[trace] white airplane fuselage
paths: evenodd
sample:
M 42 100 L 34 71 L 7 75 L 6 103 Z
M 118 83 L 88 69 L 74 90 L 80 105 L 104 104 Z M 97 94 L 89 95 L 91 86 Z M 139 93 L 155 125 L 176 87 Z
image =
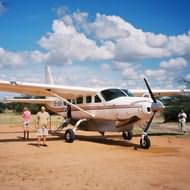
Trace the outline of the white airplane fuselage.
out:
M 150 98 L 138 97 L 121 97 L 108 102 L 94 103 L 82 104 L 78 104 L 79 107 L 83 109 L 96 116 L 95 117 L 94 119 L 110 120 L 115 121 L 123 121 L 128 119 L 134 116 L 137 116 L 142 119 L 148 119 L 150 116 L 152 112 L 151 113 L 151 108 L 152 102 Z M 67 113 L 65 104 L 61 101 L 54 97 L 54 101 L 52 98 L 52 102 L 47 104 L 48 108 L 53 111 L 57 113 L 66 117 Z M 71 108 L 72 112 L 72 118 L 75 119 L 80 119 L 82 118 L 91 119 L 93 118 L 89 115 L 88 115 L 81 111 L 74 108 Z
M 87 121 L 81 124 L 79 127 L 80 130 L 98 131 L 107 132 L 105 131 L 114 132 L 131 131 L 135 124 L 142 124 L 149 120 L 153 112 L 152 108 L 153 102 L 151 98 L 145 97 L 131 97 L 126 96 L 120 97 L 114 99 L 110 101 L 104 101 L 96 103 L 89 103 L 77 104 L 80 108 L 95 116 L 93 117 L 71 106 L 71 110 L 72 120 L 77 121 L 81 119 L 86 119 Z M 66 105 L 60 100 L 54 97 L 54 101 L 52 98 L 52 102 L 48 103 L 47 106 L 49 109 L 67 118 L 67 112 Z M 162 103 L 159 104 L 163 107 Z

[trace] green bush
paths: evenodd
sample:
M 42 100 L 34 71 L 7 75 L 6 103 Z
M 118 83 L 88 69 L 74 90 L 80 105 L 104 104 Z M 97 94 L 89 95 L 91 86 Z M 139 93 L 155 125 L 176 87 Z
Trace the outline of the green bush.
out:
M 5 104 L 0 102 L 0 113 L 4 113 L 6 108 L 6 105 Z
M 166 107 L 164 111 L 163 110 L 163 114 L 165 122 L 176 121 L 178 121 L 178 114 L 182 108 L 187 115 L 187 121 L 190 121 L 190 97 L 188 96 L 175 96 L 177 97 L 163 98 L 161 100 L 164 104 Z

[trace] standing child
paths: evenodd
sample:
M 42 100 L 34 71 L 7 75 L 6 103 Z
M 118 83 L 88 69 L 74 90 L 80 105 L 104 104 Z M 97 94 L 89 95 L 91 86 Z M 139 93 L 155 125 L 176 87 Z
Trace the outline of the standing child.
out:
M 23 114 L 22 112 L 23 125 L 24 135 L 24 139 L 29 139 L 29 125 L 31 118 L 31 113 L 26 106 L 25 108 L 24 106 Z

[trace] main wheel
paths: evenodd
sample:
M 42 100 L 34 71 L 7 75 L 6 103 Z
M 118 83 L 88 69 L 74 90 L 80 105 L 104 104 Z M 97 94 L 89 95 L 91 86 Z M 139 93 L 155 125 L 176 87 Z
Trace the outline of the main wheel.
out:
M 133 132 L 131 131 L 126 132 L 128 131 L 124 131 L 122 134 L 123 138 L 126 140 L 131 140 L 133 136 Z
M 150 148 L 151 144 L 150 140 L 148 136 L 144 136 L 144 141 L 141 137 L 140 142 L 140 146 L 145 149 L 146 149 Z
M 66 142 L 72 143 L 75 139 L 75 135 L 73 130 L 71 129 L 67 129 L 64 136 Z

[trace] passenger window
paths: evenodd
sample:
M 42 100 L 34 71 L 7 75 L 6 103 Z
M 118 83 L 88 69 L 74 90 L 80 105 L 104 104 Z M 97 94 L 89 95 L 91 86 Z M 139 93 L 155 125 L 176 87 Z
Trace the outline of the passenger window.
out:
M 83 102 L 83 97 L 78 97 L 76 103 L 78 104 L 82 104 Z
M 101 102 L 101 100 L 98 96 L 97 94 L 95 97 L 95 103 Z
M 72 104 L 76 104 L 76 103 L 75 99 L 72 99 L 71 102 Z
M 86 99 L 86 103 L 91 103 L 92 101 L 92 97 L 91 96 L 87 96 Z

